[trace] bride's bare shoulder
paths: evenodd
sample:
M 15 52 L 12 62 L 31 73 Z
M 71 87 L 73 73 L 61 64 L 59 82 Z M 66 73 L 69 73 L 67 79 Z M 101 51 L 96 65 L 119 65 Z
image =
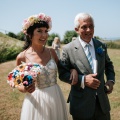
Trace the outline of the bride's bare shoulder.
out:
M 23 51 L 19 53 L 16 58 L 17 65 L 21 64 L 21 62 L 25 62 L 25 51 Z
M 56 62 L 57 63 L 58 62 L 58 58 L 54 49 L 52 48 L 50 48 L 51 54 L 52 56 Z

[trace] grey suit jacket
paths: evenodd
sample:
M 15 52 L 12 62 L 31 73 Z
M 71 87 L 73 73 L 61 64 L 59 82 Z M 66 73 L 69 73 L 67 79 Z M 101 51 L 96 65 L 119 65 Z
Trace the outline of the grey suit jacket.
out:
M 69 96 L 68 101 L 70 101 L 70 112 L 72 115 L 77 117 L 81 119 L 87 119 L 93 116 L 93 115 L 95 111 L 96 93 L 97 91 L 98 98 L 100 102 L 101 107 L 103 112 L 106 113 L 109 111 L 110 111 L 110 106 L 107 94 L 105 93 L 104 88 L 105 83 L 104 76 L 104 72 L 106 75 L 107 80 L 111 80 L 115 81 L 115 74 L 113 65 L 107 53 L 107 50 L 106 45 L 99 41 L 95 39 L 93 39 L 94 46 L 95 48 L 95 52 L 96 58 L 98 62 L 97 79 L 99 79 L 101 83 L 98 89 L 96 90 L 90 88 L 86 86 L 85 87 L 83 90 L 81 87 L 81 83 L 82 77 L 83 75 L 87 75 L 92 73 L 89 63 L 82 47 L 80 42 L 78 38 L 75 41 L 71 42 L 63 47 L 62 54 L 62 56 L 59 62 L 58 69 L 60 81 L 61 80 L 65 82 L 70 83 L 72 82 L 69 80 L 70 76 L 70 69 L 76 69 L 79 75 L 78 82 L 76 85 L 72 86 L 71 85 L 71 90 Z M 101 45 L 104 50 L 103 53 L 100 53 L 96 51 Z

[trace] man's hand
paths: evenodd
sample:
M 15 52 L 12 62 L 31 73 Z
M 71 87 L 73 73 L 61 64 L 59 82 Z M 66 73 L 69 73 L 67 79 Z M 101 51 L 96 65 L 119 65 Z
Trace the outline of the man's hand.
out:
M 93 89 L 97 89 L 99 87 L 100 83 L 101 82 L 97 79 L 96 78 L 97 74 L 88 74 L 90 75 L 86 75 L 84 79 L 85 86 L 89 87 Z
M 107 94 L 108 94 L 112 93 L 113 89 L 114 82 L 113 84 L 113 82 L 109 80 L 110 81 L 107 81 L 105 85 L 107 89 Z

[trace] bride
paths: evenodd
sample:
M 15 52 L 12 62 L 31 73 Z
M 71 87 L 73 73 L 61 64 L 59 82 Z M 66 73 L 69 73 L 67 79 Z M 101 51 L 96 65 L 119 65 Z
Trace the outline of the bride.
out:
M 18 87 L 18 90 L 24 93 L 26 93 L 26 95 L 23 102 L 21 113 L 21 120 L 68 120 L 67 110 L 65 101 L 63 95 L 59 86 L 57 83 L 57 70 L 58 58 L 53 48 L 48 48 L 45 46 L 48 36 L 48 30 L 49 32 L 52 26 L 51 18 L 43 13 L 38 14 L 40 15 L 34 15 L 25 20 L 23 26 L 23 31 L 26 36 L 26 39 L 24 47 L 24 51 L 23 51 L 17 56 L 16 61 L 17 66 L 21 64 L 21 62 L 29 63 L 36 63 L 40 65 L 41 67 L 40 75 L 38 75 L 36 80 L 30 85 L 26 87 L 22 85 Z M 74 69 L 73 72 L 75 72 Z

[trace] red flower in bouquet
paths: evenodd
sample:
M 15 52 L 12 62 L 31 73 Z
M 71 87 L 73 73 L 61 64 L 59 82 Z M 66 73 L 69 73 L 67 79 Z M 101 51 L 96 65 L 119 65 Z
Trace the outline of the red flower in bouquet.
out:
M 41 68 L 39 64 L 33 63 L 22 63 L 22 64 L 13 69 L 8 75 L 8 77 L 7 81 L 11 87 L 18 87 L 19 85 L 30 86 L 28 85 L 32 84 L 33 79 L 35 79 L 36 78 L 39 73 L 40 75 L 40 70 Z

